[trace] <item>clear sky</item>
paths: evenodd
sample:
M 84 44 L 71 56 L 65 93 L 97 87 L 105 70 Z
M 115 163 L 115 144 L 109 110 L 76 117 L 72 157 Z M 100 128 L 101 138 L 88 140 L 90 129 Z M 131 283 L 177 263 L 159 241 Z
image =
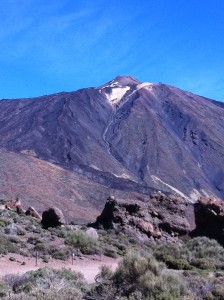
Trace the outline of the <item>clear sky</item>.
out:
M 142 81 L 167 83 L 206 97 L 224 101 L 224 0 L 112 0 L 0 0 L 0 98 L 16 98 L 36 96 L 63 91 L 72 91 L 85 87 L 98 86 L 112 79 L 118 75 L 131 75 Z

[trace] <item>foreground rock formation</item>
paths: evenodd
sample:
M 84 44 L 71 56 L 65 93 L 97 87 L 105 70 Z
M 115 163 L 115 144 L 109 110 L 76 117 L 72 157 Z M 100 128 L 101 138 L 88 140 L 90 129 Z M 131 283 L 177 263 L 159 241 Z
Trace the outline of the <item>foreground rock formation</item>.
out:
M 55 207 L 53 207 L 43 212 L 42 217 L 42 221 L 41 221 L 44 228 L 55 227 L 60 226 L 65 224 L 65 219 L 63 214 L 61 210 Z
M 150 237 L 148 238 L 158 239 L 162 242 L 168 241 L 173 242 L 177 241 L 179 237 L 189 234 L 192 228 L 194 221 L 194 216 L 193 205 L 184 199 L 178 196 L 167 196 L 160 193 L 156 193 L 151 195 L 149 200 L 146 202 L 139 201 L 123 200 L 117 200 L 113 197 L 108 198 L 108 200 L 102 213 L 92 225 L 98 228 L 122 230 L 129 234 L 143 238 Z
M 197 202 L 193 204 L 178 196 L 169 196 L 159 193 L 153 193 L 147 202 L 140 201 L 118 200 L 113 197 L 109 197 L 101 214 L 92 226 L 99 228 L 120 230 L 131 234 L 140 238 L 144 238 L 148 237 L 159 242 L 177 242 L 182 237 L 186 236 L 188 237 L 205 236 L 212 239 L 215 239 L 224 246 L 224 202 L 214 198 L 201 197 Z
M 196 226 L 195 230 L 192 231 L 191 236 L 205 236 L 218 240 L 224 247 L 224 202 L 218 200 L 213 198 L 208 198 L 202 197 L 204 198 L 200 198 L 198 202 L 194 204 L 195 220 Z
M 34 217 L 41 220 L 42 218 L 40 214 L 38 213 L 36 209 L 31 206 L 30 206 L 25 213 L 26 215 Z
M 18 214 L 21 215 L 25 215 L 23 214 L 30 216 L 35 217 L 33 218 L 41 219 L 41 217 L 37 210 L 33 207 L 31 206 L 26 210 L 23 209 L 21 201 L 17 197 L 15 200 L 11 200 L 6 202 L 4 206 L 5 208 L 6 209 L 11 210 L 15 209 Z

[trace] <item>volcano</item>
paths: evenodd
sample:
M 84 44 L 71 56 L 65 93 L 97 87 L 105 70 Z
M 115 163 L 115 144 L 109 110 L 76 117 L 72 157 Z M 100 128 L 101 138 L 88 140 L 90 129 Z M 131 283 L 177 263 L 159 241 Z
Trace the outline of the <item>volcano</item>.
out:
M 19 99 L 1 99 L 0 104 L 0 197 L 5 200 L 19 195 L 26 205 L 31 204 L 40 209 L 55 204 L 72 218 L 83 220 L 92 220 L 102 208 L 108 195 L 112 194 L 119 198 L 147 200 L 149 194 L 157 190 L 167 193 L 178 194 L 192 202 L 201 196 L 213 196 L 224 200 L 224 104 L 162 83 L 141 82 L 131 76 L 119 76 L 100 87 L 80 89 L 74 92 L 64 92 L 35 98 Z

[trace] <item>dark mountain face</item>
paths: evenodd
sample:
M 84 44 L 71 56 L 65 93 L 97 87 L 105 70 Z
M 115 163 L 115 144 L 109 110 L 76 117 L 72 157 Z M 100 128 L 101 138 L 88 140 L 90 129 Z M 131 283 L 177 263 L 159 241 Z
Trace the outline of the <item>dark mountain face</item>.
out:
M 142 83 L 129 76 L 119 76 L 108 83 L 97 88 L 82 89 L 71 93 L 62 93 L 30 99 L 4 100 L 0 101 L 0 147 L 8 151 L 30 155 L 42 160 L 56 164 L 74 174 L 80 174 L 92 181 L 106 187 L 110 194 L 110 189 L 147 194 L 155 188 L 166 192 L 181 193 L 194 200 L 200 195 L 214 195 L 224 199 L 224 108 L 223 104 L 183 91 L 174 87 L 163 84 Z M 104 200 L 99 196 L 99 207 Z M 86 197 L 91 196 L 91 190 Z

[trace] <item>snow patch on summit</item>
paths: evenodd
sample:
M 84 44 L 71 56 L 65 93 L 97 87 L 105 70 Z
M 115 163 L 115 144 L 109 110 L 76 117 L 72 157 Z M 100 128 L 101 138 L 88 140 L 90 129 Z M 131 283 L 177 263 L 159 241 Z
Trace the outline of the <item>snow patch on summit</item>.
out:
M 154 85 L 153 83 L 145 82 L 143 83 L 142 83 L 138 85 L 137 86 L 137 90 L 141 89 L 142 88 L 146 88 L 151 90 Z
M 128 90 L 130 90 L 130 87 L 128 86 L 124 86 L 126 87 L 111 87 L 110 91 L 108 92 L 105 91 L 105 94 L 107 98 L 110 103 L 115 104 L 119 103 L 120 101 Z

